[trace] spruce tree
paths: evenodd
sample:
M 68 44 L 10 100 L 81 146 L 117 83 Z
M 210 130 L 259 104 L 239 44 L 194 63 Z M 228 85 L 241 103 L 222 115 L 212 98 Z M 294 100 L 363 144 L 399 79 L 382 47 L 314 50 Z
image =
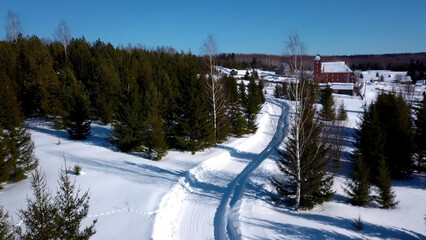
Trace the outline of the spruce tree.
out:
M 48 189 L 45 174 L 36 169 L 31 176 L 31 187 L 33 191 L 34 198 L 27 197 L 27 208 L 18 211 L 18 215 L 22 221 L 22 225 L 16 228 L 17 235 L 21 239 L 57 239 L 58 235 L 55 224 L 55 218 L 57 211 L 57 207 L 52 201 L 50 192 Z
M 339 121 L 346 121 L 347 119 L 347 111 L 346 111 L 344 103 L 342 102 L 339 106 L 338 113 L 336 119 Z
M 352 164 L 351 181 L 347 185 L 345 191 L 351 198 L 350 202 L 354 205 L 359 206 L 365 206 L 370 203 L 372 199 L 370 193 L 370 187 L 371 187 L 369 179 L 370 177 L 369 170 L 361 156 L 360 158 L 358 155 Z
M 313 100 L 310 95 L 306 81 L 302 81 L 294 86 L 295 96 L 298 101 L 294 103 L 296 111 L 296 115 L 291 128 L 289 137 L 286 143 L 284 152 L 279 152 L 280 157 L 277 161 L 277 165 L 283 176 L 282 180 L 275 177 L 271 179 L 277 193 L 283 198 L 283 201 L 288 203 L 296 208 L 296 210 L 302 209 L 311 209 L 317 204 L 330 200 L 334 194 L 332 190 L 333 176 L 327 173 L 327 168 L 329 163 L 328 150 L 326 144 L 320 141 L 321 126 L 319 122 L 314 119 L 315 111 L 313 107 Z
M 37 166 L 38 162 L 34 155 L 34 144 L 31 139 L 31 135 L 27 131 L 27 127 L 21 114 L 20 107 L 16 95 L 13 90 L 13 85 L 11 80 L 7 76 L 0 74 L 0 83 L 4 85 L 0 89 L 0 149 L 0 189 L 3 182 L 16 182 L 22 179 L 26 178 L 26 172 L 32 170 Z
M 143 143 L 143 135 L 145 130 L 142 103 L 142 99 L 138 84 L 131 78 L 127 80 L 127 85 L 123 87 L 121 95 L 119 98 L 118 106 L 114 118 L 113 124 L 114 130 L 113 129 L 114 138 L 110 141 L 114 144 L 116 144 L 119 149 L 124 152 L 135 151 L 140 151 Z
M 247 133 L 246 129 L 246 125 L 245 118 L 242 107 L 242 103 L 238 91 L 238 86 L 235 78 L 231 76 L 229 77 L 224 77 L 225 87 L 226 92 L 229 104 L 229 110 L 230 127 L 231 133 L 239 137 Z
M 67 115 L 66 124 L 67 122 L 67 130 L 69 134 L 70 139 L 77 140 L 84 140 L 90 135 L 91 123 L 89 109 L 89 101 L 84 91 L 82 83 L 75 83 L 70 90 L 71 90 L 68 103 L 69 103 L 69 112 Z
M 81 230 L 81 222 L 87 217 L 89 209 L 89 204 L 90 196 L 88 191 L 84 192 L 80 197 L 80 188 L 75 187 L 75 182 L 71 181 L 68 170 L 60 172 L 59 177 L 57 193 L 54 200 L 54 205 L 57 207 L 54 219 L 54 226 L 59 239 L 69 240 L 76 239 L 88 239 L 96 233 L 94 227 L 97 220 L 93 220 L 90 225 Z
M 259 112 L 262 99 L 259 93 L 257 84 L 255 82 L 254 78 L 251 78 L 249 83 L 247 87 L 248 91 L 247 98 L 246 112 L 247 124 L 247 128 L 250 133 L 254 133 L 257 129 L 256 122 L 257 113 Z
M 371 179 L 374 183 L 379 171 L 379 161 L 382 155 L 384 156 L 392 178 L 397 179 L 407 178 L 412 171 L 412 131 L 409 108 L 402 97 L 391 93 L 385 93 L 378 96 L 377 100 L 373 103 L 365 110 L 360 128 L 357 138 L 357 148 L 370 169 Z
M 419 171 L 422 172 L 426 172 L 426 98 L 424 95 L 423 100 L 419 106 L 415 107 L 414 131 L 414 136 L 415 156 L 416 166 Z
M 325 121 L 333 121 L 335 118 L 335 113 L 334 102 L 332 94 L 332 89 L 327 84 L 327 87 L 321 90 L 320 95 L 320 103 L 322 106 L 320 113 L 321 118 Z
M 8 215 L 6 211 L 5 213 L 2 206 L 0 206 L 0 239 L 7 240 L 11 240 L 15 239 L 14 235 L 13 234 L 13 228 L 10 222 L 9 216 Z
M 379 162 L 379 170 L 378 174 L 376 178 L 376 185 L 378 193 L 378 194 L 379 195 L 375 196 L 375 200 L 379 205 L 382 208 L 388 209 L 389 208 L 393 208 L 399 203 L 395 201 L 395 195 L 391 188 L 391 179 L 388 167 L 386 162 L 383 156 L 382 156 Z
M 203 87 L 203 81 L 202 76 L 197 76 L 196 67 L 192 60 L 187 63 L 182 63 L 179 70 L 179 77 L 180 91 L 177 100 L 176 118 L 177 122 L 176 134 L 176 139 L 178 147 L 184 150 L 189 150 L 194 154 L 196 150 L 206 148 L 212 145 L 214 140 L 213 131 L 211 127 L 210 117 L 208 114 L 208 104 L 206 100 L 199 92 Z
M 144 141 L 144 150 L 149 156 L 151 158 L 155 160 L 160 160 L 165 154 L 168 148 L 166 143 L 165 134 L 163 128 L 163 120 L 160 113 L 161 100 L 162 98 L 154 83 L 150 82 L 145 98 L 147 109 L 145 140 Z

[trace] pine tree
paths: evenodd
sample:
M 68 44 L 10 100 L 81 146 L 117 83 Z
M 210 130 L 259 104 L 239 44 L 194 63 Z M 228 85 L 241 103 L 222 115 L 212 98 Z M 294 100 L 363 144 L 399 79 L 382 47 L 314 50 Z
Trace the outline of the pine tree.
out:
M 346 121 L 347 119 L 347 111 L 346 111 L 344 103 L 342 102 L 339 106 L 338 113 L 336 119 L 339 121 Z
M 414 143 L 415 149 L 416 155 L 415 153 L 416 166 L 418 170 L 422 172 L 426 172 L 426 98 L 424 95 L 423 100 L 419 106 L 415 108 L 414 131 Z
M 277 161 L 278 168 L 283 173 L 285 180 L 280 180 L 274 177 L 272 178 L 272 182 L 278 194 L 284 198 L 284 201 L 294 206 L 296 210 L 303 209 L 311 209 L 317 204 L 330 200 L 334 194 L 332 190 L 333 176 L 326 172 L 329 163 L 329 159 L 327 155 L 328 149 L 325 143 L 320 142 L 321 127 L 318 122 L 314 120 L 315 111 L 313 107 L 313 100 L 310 95 L 306 81 L 302 81 L 295 85 L 295 97 L 299 101 L 295 103 L 296 115 L 292 125 L 289 138 L 285 145 L 285 152 L 279 152 L 280 157 Z
M 370 186 L 369 176 L 370 178 L 369 170 L 362 158 L 362 157 L 357 156 L 353 163 L 351 177 L 351 181 L 347 183 L 347 188 L 345 191 L 351 198 L 351 204 L 358 206 L 365 206 L 370 203 L 372 199 L 370 195 Z
M 156 160 L 160 160 L 165 154 L 168 148 L 166 141 L 164 132 L 163 127 L 163 120 L 160 113 L 161 100 L 162 98 L 154 83 L 150 82 L 145 98 L 147 108 L 146 129 L 144 144 L 145 150 L 144 150 L 152 159 Z
M 335 113 L 334 102 L 332 94 L 332 90 L 327 84 L 327 87 L 321 90 L 320 95 L 320 103 L 322 106 L 320 113 L 321 118 L 325 121 L 333 121 L 335 118 Z
M 89 109 L 89 102 L 88 98 L 85 94 L 83 87 L 81 83 L 76 83 L 70 88 L 71 92 L 69 98 L 69 112 L 66 121 L 68 129 L 67 130 L 69 134 L 70 139 L 77 140 L 83 140 L 87 138 L 90 134 L 91 124 Z
M 395 195 L 391 188 L 391 179 L 388 167 L 387 166 L 386 162 L 383 156 L 382 156 L 379 162 L 379 171 L 376 180 L 376 184 L 378 192 L 378 196 L 375 196 L 375 200 L 379 205 L 382 208 L 388 209 L 389 208 L 393 208 L 399 203 L 395 201 Z
M 57 212 L 57 207 L 52 201 L 50 192 L 47 187 L 46 177 L 44 173 L 40 173 L 39 170 L 35 170 L 31 177 L 31 186 L 34 195 L 34 199 L 27 197 L 27 208 L 18 211 L 18 215 L 22 221 L 22 225 L 16 228 L 17 234 L 20 239 L 57 239 L 58 234 L 55 228 L 55 216 Z
M 143 142 L 143 136 L 145 129 L 141 95 L 139 91 L 139 87 L 133 79 L 129 79 L 127 84 L 124 88 L 119 99 L 117 111 L 114 116 L 115 117 L 113 123 L 114 131 L 113 129 L 114 138 L 110 141 L 114 144 L 116 144 L 119 149 L 124 152 L 135 151 L 139 151 Z
M 14 235 L 13 234 L 13 228 L 10 222 L 9 216 L 8 215 L 6 211 L 5 213 L 2 206 L 0 206 L 0 239 L 7 240 L 11 240 L 15 239 Z
M 54 225 L 56 228 L 56 232 L 58 235 L 58 239 L 70 240 L 75 239 L 88 239 L 96 233 L 94 227 L 97 221 L 98 220 L 93 220 L 91 225 L 84 228 L 85 229 L 80 230 L 82 221 L 87 217 L 89 209 L 89 204 L 90 196 L 88 190 L 80 196 L 80 188 L 76 188 L 75 183 L 71 181 L 68 170 L 60 172 L 59 177 L 57 193 L 54 200 L 54 204 L 57 208 L 54 219 Z

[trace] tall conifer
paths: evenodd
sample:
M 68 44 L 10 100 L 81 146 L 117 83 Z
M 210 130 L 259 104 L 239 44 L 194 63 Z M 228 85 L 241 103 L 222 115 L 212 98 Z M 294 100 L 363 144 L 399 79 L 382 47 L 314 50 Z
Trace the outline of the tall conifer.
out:
M 76 140 L 83 140 L 87 138 L 90 134 L 91 124 L 89 109 L 89 101 L 84 91 L 82 83 L 75 83 L 71 88 L 69 99 L 69 112 L 66 119 L 67 125 L 67 130 L 71 139 Z

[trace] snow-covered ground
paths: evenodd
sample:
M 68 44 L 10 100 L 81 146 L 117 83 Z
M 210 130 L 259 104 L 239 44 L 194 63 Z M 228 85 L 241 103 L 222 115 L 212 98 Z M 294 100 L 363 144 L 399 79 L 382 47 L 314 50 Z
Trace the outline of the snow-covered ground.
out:
M 310 211 L 296 212 L 284 206 L 278 206 L 272 203 L 269 194 L 272 190 L 269 177 L 279 175 L 274 160 L 277 156 L 274 148 L 280 147 L 287 133 L 291 102 L 273 98 L 274 84 L 268 83 L 266 87 L 267 99 L 257 120 L 259 128 L 257 133 L 237 139 L 233 138 L 218 146 L 195 154 L 170 150 L 164 159 L 158 162 L 147 160 L 136 154 L 127 154 L 119 152 L 104 139 L 111 135 L 111 127 L 92 124 L 93 135 L 85 141 L 68 141 L 66 132 L 54 130 L 50 124 L 36 119 L 28 121 L 35 146 L 35 154 L 40 160 L 40 168 L 46 172 L 50 188 L 54 191 L 57 186 L 58 172 L 64 165 L 64 155 L 68 166 L 80 165 L 84 174 L 76 177 L 76 182 L 84 190 L 90 189 L 91 196 L 89 216 L 85 223 L 97 218 L 95 239 L 317 239 L 368 239 L 373 238 L 426 239 L 426 225 L 424 219 L 426 212 L 426 176 L 414 175 L 412 180 L 394 182 L 394 188 L 399 204 L 394 210 L 382 210 L 372 206 L 365 208 L 353 207 L 346 202 L 348 197 L 342 190 L 347 179 L 348 159 L 343 162 L 342 173 L 337 175 L 334 185 L 336 195 L 333 200 L 317 207 Z M 351 137 L 364 104 L 369 104 L 377 95 L 376 85 L 371 84 L 365 89 L 366 97 L 363 101 L 357 97 L 334 95 L 337 103 L 344 102 L 348 112 L 347 135 L 344 157 L 351 151 L 353 141 Z M 26 206 L 25 198 L 32 195 L 29 179 L 10 185 L 0 192 L 0 202 L 14 219 L 15 223 L 19 222 L 15 211 Z M 365 223 L 365 229 L 361 232 L 355 231 L 351 222 L 359 216 Z

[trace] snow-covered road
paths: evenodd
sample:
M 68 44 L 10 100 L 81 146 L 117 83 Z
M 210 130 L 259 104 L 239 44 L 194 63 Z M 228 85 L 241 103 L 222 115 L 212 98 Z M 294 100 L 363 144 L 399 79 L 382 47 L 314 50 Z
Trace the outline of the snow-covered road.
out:
M 258 119 L 259 127 L 257 133 L 241 141 L 217 146 L 225 151 L 209 159 L 190 169 L 161 201 L 154 224 L 152 239 L 240 239 L 239 208 L 244 191 L 246 182 L 252 171 L 277 148 L 284 138 L 288 124 L 287 119 L 288 105 L 276 99 L 268 98 Z

